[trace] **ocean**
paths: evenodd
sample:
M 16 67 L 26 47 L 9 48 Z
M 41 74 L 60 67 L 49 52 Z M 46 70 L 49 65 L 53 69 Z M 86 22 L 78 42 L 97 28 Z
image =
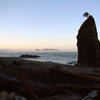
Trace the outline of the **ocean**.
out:
M 35 59 L 31 58 L 26 59 L 29 60 L 42 61 L 45 62 L 51 62 L 65 64 L 74 64 L 77 60 L 77 52 L 73 52 L 59 51 L 38 51 L 28 52 L 22 51 L 24 52 L 14 51 L 0 51 L 0 57 L 18 57 L 23 54 L 38 55 L 41 57 L 37 58 L 33 58 Z

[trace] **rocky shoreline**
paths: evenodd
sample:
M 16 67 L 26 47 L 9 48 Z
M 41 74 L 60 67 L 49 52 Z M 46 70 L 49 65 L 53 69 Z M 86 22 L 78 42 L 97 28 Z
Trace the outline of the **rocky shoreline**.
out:
M 30 61 L 25 60 L 18 58 L 0 58 L 0 66 L 1 64 L 0 73 L 0 92 L 4 91 L 5 90 L 9 93 L 14 92 L 19 95 L 23 96 L 24 97 L 28 99 L 26 100 L 33 100 L 34 97 L 37 100 L 35 96 L 36 96 L 41 100 L 53 100 L 55 97 L 55 100 L 59 100 L 61 99 L 58 99 L 59 97 L 62 98 L 61 100 L 75 100 L 79 100 L 83 98 L 89 93 L 96 90 L 98 91 L 98 93 L 95 98 L 99 98 L 99 93 L 100 85 L 99 87 L 100 80 L 98 76 L 100 76 L 99 69 L 100 71 L 100 68 L 90 67 L 85 66 L 84 71 L 82 67 L 67 65 L 59 64 L 48 62 Z M 30 91 L 34 91 L 35 95 L 30 94 L 28 89 L 27 91 L 27 86 L 32 90 Z M 87 73 L 90 73 L 90 75 L 88 74 L 87 76 Z M 82 100 L 86 100 L 88 99 L 84 99 Z M 98 99 L 94 99 L 92 100 L 96 100 Z M 74 70 L 77 69 L 79 70 Z M 27 83 L 26 85 L 24 84 Z M 28 84 L 27 82 L 28 80 Z

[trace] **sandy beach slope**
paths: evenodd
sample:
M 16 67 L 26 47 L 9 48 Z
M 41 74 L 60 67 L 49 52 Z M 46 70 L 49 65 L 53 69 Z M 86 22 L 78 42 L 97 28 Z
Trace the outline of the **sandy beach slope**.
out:
M 21 86 L 19 85 L 18 84 L 24 85 L 20 82 L 18 75 L 18 74 L 22 75 L 26 75 L 25 76 L 29 82 L 31 89 L 35 91 L 38 95 L 39 93 L 39 97 L 47 97 L 51 95 L 58 94 L 60 93 L 58 92 L 65 91 L 65 89 L 70 89 L 67 91 L 70 91 L 75 94 L 82 95 L 82 96 L 89 92 L 86 90 L 89 89 L 89 91 L 100 88 L 99 84 L 100 82 L 100 77 L 99 79 L 100 73 L 100 68 L 98 67 L 89 67 L 87 66 L 81 67 L 69 65 L 60 64 L 56 63 L 49 62 L 31 61 L 26 60 L 18 58 L 11 58 L 3 57 L 5 58 L 0 58 L 0 81 L 0 91 L 4 90 L 5 89 L 9 91 L 16 91 L 20 94 L 26 96 L 24 89 L 26 89 L 22 86 L 24 88 L 19 88 Z M 94 86 L 91 88 L 92 84 Z M 85 91 L 85 92 L 83 91 L 84 89 Z M 14 83 L 13 85 L 11 84 Z M 61 90 L 58 89 L 60 88 Z M 84 92 L 79 92 L 82 91 Z M 91 83 L 91 87 L 90 85 Z M 85 87 L 86 85 L 86 89 Z M 17 86 L 17 90 L 16 88 Z M 64 86 L 64 90 L 63 89 Z M 22 92 L 23 90 L 24 92 Z

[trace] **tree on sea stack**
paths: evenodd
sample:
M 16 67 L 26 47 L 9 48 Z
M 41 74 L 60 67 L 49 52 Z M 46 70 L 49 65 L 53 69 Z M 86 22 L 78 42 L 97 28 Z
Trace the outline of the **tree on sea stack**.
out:
M 87 18 L 83 23 L 80 28 L 78 32 L 77 39 L 78 56 L 78 58 L 77 65 L 82 66 L 88 65 L 89 66 L 95 66 L 100 65 L 100 43 L 98 39 L 98 36 L 96 26 L 95 21 L 92 15 L 88 15 L 90 14 L 86 12 L 82 15 L 85 17 L 87 17 Z
M 86 11 L 83 15 L 83 17 L 88 17 L 89 15 L 88 11 L 87 13 Z

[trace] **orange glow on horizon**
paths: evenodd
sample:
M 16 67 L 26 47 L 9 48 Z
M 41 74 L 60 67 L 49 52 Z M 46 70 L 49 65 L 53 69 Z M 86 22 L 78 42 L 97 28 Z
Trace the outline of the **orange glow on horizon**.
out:
M 38 41 L 32 40 L 25 41 L 21 40 L 17 40 L 19 41 L 4 39 L 6 40 L 0 40 L 0 49 L 4 49 L 17 50 L 28 50 L 43 49 L 54 49 L 63 50 L 72 51 L 76 51 L 77 49 L 76 44 L 76 40 L 75 42 L 69 41 L 67 42 L 62 40 L 61 42 L 57 40 L 48 41 L 44 40 L 39 41 L 37 40 Z

